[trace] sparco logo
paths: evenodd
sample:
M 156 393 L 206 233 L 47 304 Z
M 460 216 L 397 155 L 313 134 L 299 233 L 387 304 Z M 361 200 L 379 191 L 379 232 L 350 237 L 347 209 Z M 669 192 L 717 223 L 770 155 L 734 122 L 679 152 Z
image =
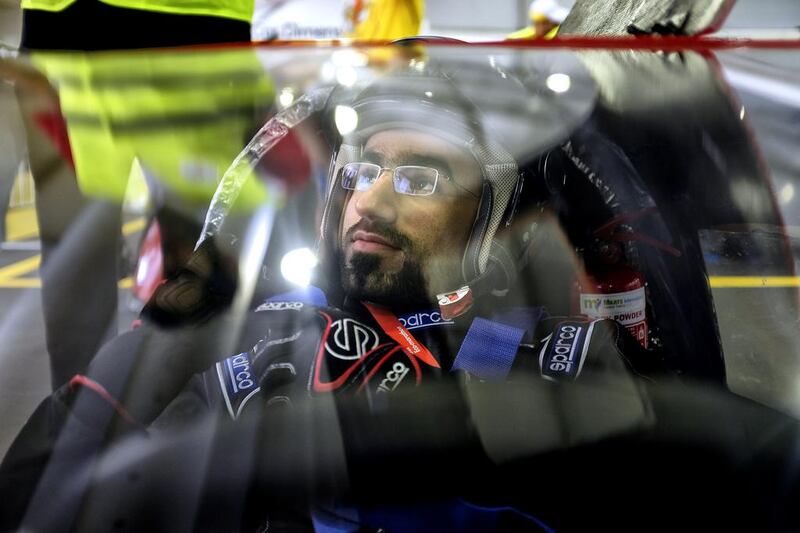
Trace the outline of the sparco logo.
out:
M 549 367 L 550 371 L 571 373 L 573 368 L 575 355 L 574 344 L 576 336 L 580 333 L 581 328 L 573 326 L 563 326 L 559 329 L 553 345 L 552 356 L 550 359 Z
M 363 355 L 377 347 L 379 340 L 377 333 L 369 327 L 349 318 L 346 318 L 334 321 L 331 325 L 331 330 L 325 344 L 326 351 L 335 357 L 344 360 L 355 360 L 360 359 Z
M 543 377 L 557 380 L 576 379 L 581 371 L 582 361 L 586 354 L 586 348 L 591 338 L 594 322 L 588 324 L 579 322 L 560 323 L 542 349 L 540 356 L 540 366 Z
M 233 392 L 237 392 L 240 390 L 252 388 L 254 384 L 250 370 L 250 364 L 246 354 L 240 354 L 228 360 L 228 364 L 231 375 L 233 379 Z
M 216 365 L 219 381 L 228 411 L 232 419 L 236 419 L 239 415 L 247 402 L 260 390 L 256 378 L 253 374 L 249 357 L 245 352 L 228 358 Z
M 409 368 L 400 361 L 394 363 L 391 370 L 386 373 L 385 377 L 378 386 L 377 391 L 379 393 L 384 393 L 393 391 L 402 381 L 409 372 Z
M 260 305 L 256 310 L 256 312 L 267 311 L 300 310 L 305 305 L 301 302 L 292 301 L 290 302 L 266 302 Z
M 415 329 L 441 325 L 450 325 L 454 323 L 453 320 L 447 320 L 443 319 L 440 312 L 436 311 L 431 311 L 429 312 L 421 312 L 415 313 L 405 316 L 398 317 L 400 322 L 406 329 L 411 330 Z

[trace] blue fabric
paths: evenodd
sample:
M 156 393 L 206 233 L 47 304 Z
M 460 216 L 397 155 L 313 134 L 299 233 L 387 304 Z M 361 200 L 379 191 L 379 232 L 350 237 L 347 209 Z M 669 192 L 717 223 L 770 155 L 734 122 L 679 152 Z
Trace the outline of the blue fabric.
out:
M 361 511 L 364 522 L 371 529 L 376 527 L 392 533 L 458 532 L 465 533 L 536 533 L 552 531 L 539 520 L 509 507 L 479 507 L 460 500 L 454 500 L 449 502 L 424 504 L 407 507 L 387 507 Z
M 355 533 L 380 529 L 393 533 L 426 533 L 430 532 L 497 533 L 550 533 L 554 531 L 539 519 L 511 507 L 488 507 L 480 506 L 458 499 L 437 503 L 425 503 L 394 507 L 386 506 L 357 510 L 353 508 L 339 506 L 329 509 L 318 507 L 312 512 L 312 521 L 315 533 Z
M 328 305 L 327 298 L 323 291 L 319 288 L 314 286 L 307 286 L 309 287 L 300 288 L 290 291 L 268 298 L 265 302 L 299 302 L 320 307 L 325 307 Z
M 491 321 L 479 317 L 474 319 L 461 346 L 453 364 L 452 370 L 462 370 L 481 379 L 488 380 L 500 380 L 505 379 L 513 363 L 521 341 L 527 330 Z
M 314 508 L 311 514 L 311 518 L 315 533 L 357 533 L 362 530 L 358 511 L 354 508 L 341 506 L 329 509 L 319 506 Z
M 528 343 L 533 343 L 534 339 L 534 333 L 539 323 L 550 316 L 545 307 L 518 307 L 504 310 L 496 314 L 492 317 L 492 321 L 525 330 L 525 334 L 522 341 Z

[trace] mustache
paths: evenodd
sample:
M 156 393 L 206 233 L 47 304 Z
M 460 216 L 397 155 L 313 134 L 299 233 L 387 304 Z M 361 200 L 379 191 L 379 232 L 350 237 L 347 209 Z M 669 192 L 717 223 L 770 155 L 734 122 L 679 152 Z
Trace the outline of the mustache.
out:
M 405 249 L 412 249 L 412 240 L 401 232 L 397 230 L 387 223 L 381 222 L 370 222 L 362 219 L 346 231 L 345 238 L 346 241 L 352 241 L 353 235 L 358 231 L 364 231 L 375 234 L 386 240 L 390 244 L 395 247 Z

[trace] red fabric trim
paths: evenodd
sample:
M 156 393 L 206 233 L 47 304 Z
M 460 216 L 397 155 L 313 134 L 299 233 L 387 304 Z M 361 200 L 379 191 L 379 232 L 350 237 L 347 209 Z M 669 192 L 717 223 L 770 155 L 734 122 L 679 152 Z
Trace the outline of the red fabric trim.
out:
M 523 41 L 517 40 L 488 42 L 479 44 L 485 46 L 497 46 L 519 48 L 562 48 L 585 49 L 621 49 L 659 51 L 703 51 L 722 50 L 740 48 L 749 48 L 800 49 L 800 39 L 793 40 L 771 39 L 741 39 L 706 37 L 662 36 L 647 36 L 599 37 L 557 37 L 551 40 L 539 40 Z
M 84 387 L 96 393 L 105 401 L 111 405 L 118 415 L 130 424 L 142 428 L 142 424 L 135 419 L 116 398 L 115 398 L 99 383 L 83 375 L 77 374 L 69 382 L 70 388 L 74 390 L 78 387 Z
M 683 37 L 679 36 L 649 36 L 599 36 L 595 37 L 573 36 L 565 36 L 552 39 L 510 40 L 463 43 L 457 43 L 452 41 L 440 42 L 435 41 L 425 42 L 425 46 L 494 47 L 527 48 L 617 49 L 648 50 L 665 50 L 670 51 L 693 50 L 702 51 L 739 48 L 776 49 L 800 49 L 800 39 L 741 39 L 700 36 Z M 364 41 L 354 42 L 344 39 L 326 40 L 256 41 L 249 43 L 203 44 L 166 48 L 173 50 L 202 50 L 217 49 L 228 50 L 238 48 L 361 48 L 380 47 L 390 45 L 392 41 Z
M 397 317 L 390 311 L 384 307 L 366 302 L 361 303 L 370 313 L 386 334 L 398 343 L 409 357 L 418 359 L 435 368 L 440 368 L 439 363 L 429 350 L 421 343 L 402 325 Z
M 375 375 L 389 357 L 401 350 L 401 346 L 397 346 L 391 350 L 384 355 L 381 359 L 365 377 L 361 385 L 358 387 L 357 392 L 361 392 L 369 383 L 370 379 Z
M 321 368 L 325 355 L 325 346 L 332 324 L 332 318 L 325 312 L 320 311 L 318 312 L 326 321 L 326 326 L 322 336 L 315 363 L 313 379 L 313 388 L 315 392 L 330 392 L 335 390 L 342 386 L 350 375 L 367 361 L 369 356 L 375 352 L 389 345 L 389 343 L 384 343 L 379 345 L 365 354 L 351 365 L 351 366 L 334 381 L 323 383 L 320 376 Z

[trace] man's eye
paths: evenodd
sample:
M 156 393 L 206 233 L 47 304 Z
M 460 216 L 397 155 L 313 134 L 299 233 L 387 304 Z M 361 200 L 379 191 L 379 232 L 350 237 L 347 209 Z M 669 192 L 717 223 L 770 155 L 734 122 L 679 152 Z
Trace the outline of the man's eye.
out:
M 432 169 L 419 167 L 399 167 L 395 173 L 396 189 L 400 192 L 405 194 L 420 195 L 428 195 L 433 192 L 436 182 L 436 171 Z

